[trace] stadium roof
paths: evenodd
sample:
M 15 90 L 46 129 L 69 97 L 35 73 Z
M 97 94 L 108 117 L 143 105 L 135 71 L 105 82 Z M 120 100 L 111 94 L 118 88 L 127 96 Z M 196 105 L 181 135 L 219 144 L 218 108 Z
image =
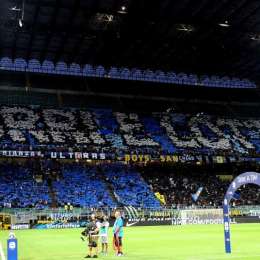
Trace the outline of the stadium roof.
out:
M 260 76 L 260 13 L 260 2 L 256 0 L 220 0 L 216 1 L 208 0 L 197 1 L 193 0 L 64 0 L 22 0 L 2 0 L 0 7 L 0 57 L 7 56 L 13 58 L 21 57 L 28 59 L 35 58 L 41 60 L 64 61 L 68 63 L 91 64 L 98 65 L 136 68 L 144 68 L 180 71 L 189 73 L 226 75 L 241 78 L 245 77 L 260 82 Z

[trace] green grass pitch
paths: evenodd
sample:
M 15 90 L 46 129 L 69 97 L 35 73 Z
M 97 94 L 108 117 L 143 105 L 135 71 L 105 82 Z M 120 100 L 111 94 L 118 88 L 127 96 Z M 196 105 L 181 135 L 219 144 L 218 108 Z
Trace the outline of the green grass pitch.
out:
M 223 225 L 185 226 L 167 226 L 145 227 L 133 227 L 125 228 L 124 250 L 125 255 L 122 259 L 129 260 L 223 260 L 227 259 L 238 260 L 260 260 L 260 224 L 245 224 L 241 225 L 232 225 L 232 237 L 233 253 L 229 255 L 224 254 L 223 235 Z M 86 244 L 80 240 L 80 229 L 63 229 L 61 230 L 32 230 L 16 231 L 15 233 L 18 239 L 19 247 L 19 260 L 70 260 L 83 259 L 86 254 Z M 0 231 L 0 240 L 6 251 L 6 239 L 8 235 L 8 231 Z M 108 259 L 106 260 L 119 259 L 115 256 L 110 244 L 110 252 L 108 256 L 99 256 L 100 259 Z

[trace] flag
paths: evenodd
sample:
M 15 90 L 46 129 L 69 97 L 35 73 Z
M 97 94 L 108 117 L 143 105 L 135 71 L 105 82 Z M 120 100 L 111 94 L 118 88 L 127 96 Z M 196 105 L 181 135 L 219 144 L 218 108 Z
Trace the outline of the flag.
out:
M 165 196 L 161 194 L 159 193 L 161 192 L 156 192 L 155 195 L 160 202 L 164 205 L 166 205 L 166 203 Z
M 216 163 L 220 164 L 225 163 L 225 157 L 221 156 L 213 156 L 212 158 L 214 163 Z
M 233 195 L 233 199 L 237 200 L 241 198 L 241 196 L 239 192 L 237 190 Z
M 225 163 L 225 157 L 221 156 L 217 156 L 217 157 L 216 159 L 217 163 L 223 164 L 221 163 Z
M 198 202 L 196 201 L 198 200 L 201 193 L 203 189 L 203 187 L 199 187 L 199 188 L 196 193 L 192 194 L 192 198 L 194 202 Z

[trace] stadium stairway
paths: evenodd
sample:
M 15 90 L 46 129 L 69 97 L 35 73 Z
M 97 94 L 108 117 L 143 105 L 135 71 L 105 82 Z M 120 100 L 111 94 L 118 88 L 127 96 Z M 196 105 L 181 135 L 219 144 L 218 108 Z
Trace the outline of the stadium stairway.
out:
M 51 200 L 51 208 L 56 208 L 58 207 L 58 203 L 57 199 L 56 194 L 53 187 L 52 182 L 48 185 L 49 189 L 49 193 Z
M 143 181 L 139 172 L 138 172 L 132 167 L 119 164 L 113 164 L 115 165 L 104 166 L 104 175 L 106 178 L 107 182 L 109 182 L 113 188 L 114 194 L 121 205 L 128 206 L 137 207 L 141 206 L 147 208 L 159 208 L 161 207 L 160 203 L 150 189 L 147 183 Z
M 114 191 L 113 186 L 109 181 L 105 175 L 105 171 L 104 173 L 101 167 L 99 170 L 101 171 L 99 175 L 100 180 L 105 184 L 106 188 L 106 189 L 108 192 L 111 198 L 116 206 L 121 206 L 121 204 L 117 198 Z
M 52 208 L 57 208 L 58 206 L 58 202 L 55 191 L 53 185 L 53 181 L 51 177 L 47 177 L 46 180 L 47 185 L 48 189 L 48 194 L 50 198 L 50 201 L 49 206 Z

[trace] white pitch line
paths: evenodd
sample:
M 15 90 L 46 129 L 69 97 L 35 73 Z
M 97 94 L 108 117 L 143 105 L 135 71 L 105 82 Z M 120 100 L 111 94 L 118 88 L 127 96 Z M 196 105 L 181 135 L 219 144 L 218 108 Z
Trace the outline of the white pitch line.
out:
M 3 249 L 2 244 L 0 241 L 0 252 L 1 260 L 6 260 Z
M 236 255 L 236 256 L 231 254 L 229 255 L 214 256 L 214 258 L 212 257 L 206 256 L 206 258 L 204 258 L 203 259 L 204 260 L 213 260 L 228 259 L 235 259 L 239 258 L 239 259 L 243 258 L 247 258 L 248 259 L 250 257 L 256 257 L 260 256 L 260 254 L 258 254 L 247 256 L 246 255 L 242 256 L 244 255 L 240 256 Z M 188 260 L 203 260 L 201 259 L 203 258 L 200 257 L 196 257 L 194 258 L 188 258 Z

